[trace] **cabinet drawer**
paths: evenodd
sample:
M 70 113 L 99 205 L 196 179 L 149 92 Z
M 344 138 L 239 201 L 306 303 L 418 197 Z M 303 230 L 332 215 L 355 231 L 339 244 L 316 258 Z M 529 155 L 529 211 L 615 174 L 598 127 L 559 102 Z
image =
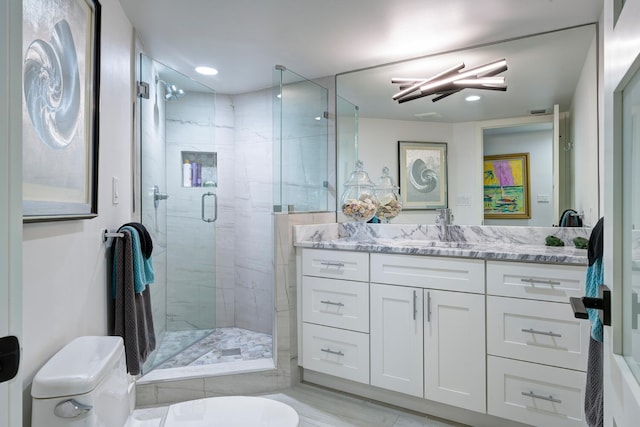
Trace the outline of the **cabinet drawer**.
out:
M 586 379 L 585 373 L 571 370 L 535 364 L 497 357 L 488 356 L 488 414 L 537 426 L 553 427 L 586 426 L 584 419 L 584 386 Z
M 525 360 L 577 370 L 586 370 L 590 329 L 588 321 L 574 318 L 573 313 L 569 304 L 489 296 L 487 300 L 487 333 L 488 353 L 495 355 Z
M 302 305 L 303 321 L 362 332 L 369 333 L 369 283 L 304 276 L 302 280 Z
M 304 249 L 302 253 L 302 274 L 304 275 L 360 281 L 369 282 L 369 254 L 364 252 L 335 251 L 331 250 L 309 249 Z
M 451 258 L 401 255 L 381 254 L 371 254 L 371 282 L 417 287 L 467 292 L 478 293 L 484 293 L 484 260 L 472 259 L 455 259 Z
M 585 266 L 545 264 L 513 263 L 505 262 L 487 261 L 487 294 L 562 302 L 568 302 L 570 297 L 579 297 L 584 296 L 586 270 Z
M 361 333 L 303 323 L 303 352 L 304 368 L 340 377 L 346 379 L 367 384 L 369 383 L 369 335 Z

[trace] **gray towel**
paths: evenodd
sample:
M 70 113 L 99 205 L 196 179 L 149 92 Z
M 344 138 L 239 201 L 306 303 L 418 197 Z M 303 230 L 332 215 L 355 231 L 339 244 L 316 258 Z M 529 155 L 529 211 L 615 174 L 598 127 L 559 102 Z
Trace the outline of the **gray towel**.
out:
M 142 293 L 134 293 L 134 278 L 133 257 L 132 236 L 128 230 L 120 230 L 124 237 L 116 239 L 113 251 L 113 279 L 116 285 L 114 323 L 114 334 L 123 337 L 125 348 L 127 369 L 130 374 L 137 375 L 141 372 L 142 365 L 148 356 L 155 348 L 156 343 L 151 309 L 150 292 L 148 284 Z
M 588 355 L 588 362 L 585 395 L 585 416 L 589 427 L 603 427 L 603 344 L 590 336 Z

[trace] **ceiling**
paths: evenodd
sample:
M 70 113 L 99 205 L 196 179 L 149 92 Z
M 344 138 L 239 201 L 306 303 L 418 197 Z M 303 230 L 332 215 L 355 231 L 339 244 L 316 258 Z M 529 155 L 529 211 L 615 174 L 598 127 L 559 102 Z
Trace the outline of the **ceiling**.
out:
M 271 86 L 274 65 L 279 64 L 312 79 L 415 57 L 598 21 L 601 13 L 603 0 L 317 0 L 188 0 L 120 0 L 121 5 L 136 31 L 146 53 L 158 61 L 211 87 L 220 93 L 231 94 L 243 93 Z M 201 77 L 193 69 L 200 65 L 210 65 L 220 70 L 216 77 Z

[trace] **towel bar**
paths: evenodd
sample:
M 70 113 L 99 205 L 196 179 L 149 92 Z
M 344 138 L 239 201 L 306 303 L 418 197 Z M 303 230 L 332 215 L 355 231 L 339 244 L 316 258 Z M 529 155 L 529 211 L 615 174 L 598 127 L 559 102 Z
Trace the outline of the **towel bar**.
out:
M 103 242 L 107 242 L 109 238 L 119 238 L 124 237 L 124 234 L 123 233 L 115 232 L 110 232 L 106 229 L 104 229 L 103 232 Z

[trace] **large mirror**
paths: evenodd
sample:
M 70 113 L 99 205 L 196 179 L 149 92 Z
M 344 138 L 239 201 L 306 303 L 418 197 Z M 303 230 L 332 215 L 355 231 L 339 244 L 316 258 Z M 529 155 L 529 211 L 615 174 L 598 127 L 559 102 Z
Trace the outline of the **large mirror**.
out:
M 582 215 L 584 225 L 593 225 L 599 217 L 598 92 L 597 25 L 590 24 L 556 31 L 339 74 L 336 78 L 336 91 L 341 100 L 353 105 L 357 114 L 357 130 L 344 142 L 338 134 L 338 190 L 355 155 L 361 160 L 374 181 L 386 165 L 395 181 L 399 181 L 398 141 L 447 142 L 447 200 L 456 224 L 477 224 L 531 226 L 549 226 L 558 224 L 563 210 L 570 208 Z M 529 218 L 485 218 L 484 155 L 529 153 Z M 467 70 L 502 58 L 506 59 L 508 69 L 498 75 L 505 77 L 507 91 L 466 89 L 434 102 L 434 96 L 427 96 L 401 103 L 393 100 L 393 95 L 398 92 L 398 85 L 392 84 L 392 78 L 427 79 L 463 62 Z M 392 222 L 407 223 L 432 223 L 437 213 L 429 210 L 405 210 Z M 471 102 L 466 100 L 468 95 L 479 95 L 481 99 Z M 338 121 L 353 119 L 348 115 L 338 117 Z

